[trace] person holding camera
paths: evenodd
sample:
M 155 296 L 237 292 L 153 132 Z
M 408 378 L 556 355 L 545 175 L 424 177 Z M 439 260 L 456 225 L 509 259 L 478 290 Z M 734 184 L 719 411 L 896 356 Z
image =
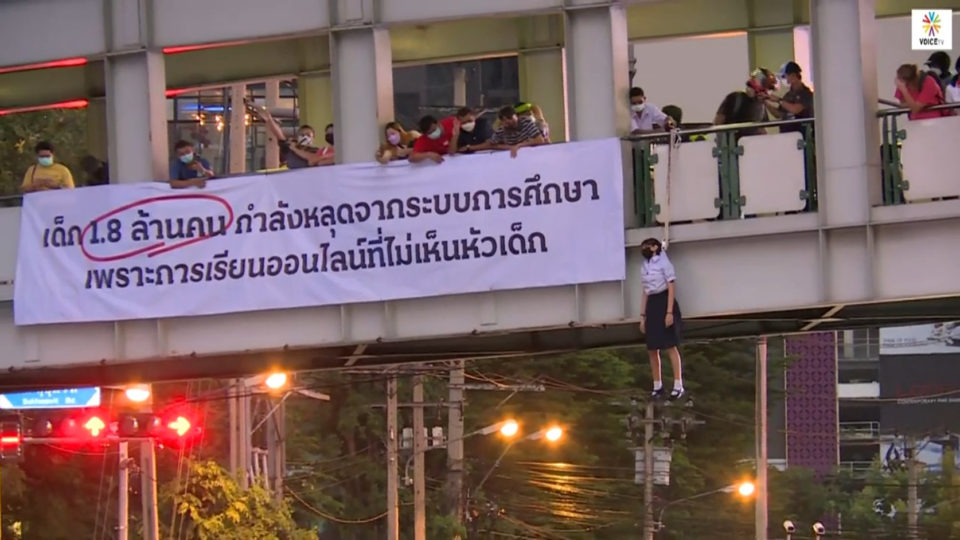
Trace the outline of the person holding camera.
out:
M 641 243 L 641 253 L 644 258 L 641 267 L 642 299 L 640 321 L 640 329 L 646 336 L 646 342 L 654 386 L 651 397 L 655 399 L 663 398 L 665 392 L 662 384 L 660 351 L 666 351 L 670 358 L 674 377 L 673 391 L 668 395 L 670 400 L 676 400 L 684 395 L 682 375 L 681 358 L 678 348 L 681 340 L 682 320 L 679 305 L 676 299 L 676 274 L 673 266 L 663 249 L 662 243 L 654 238 L 648 238 Z
M 204 188 L 206 180 L 214 178 L 214 173 L 209 162 L 195 153 L 192 143 L 181 139 L 174 146 L 176 157 L 171 163 L 169 174 L 171 188 L 179 189 L 191 187 Z

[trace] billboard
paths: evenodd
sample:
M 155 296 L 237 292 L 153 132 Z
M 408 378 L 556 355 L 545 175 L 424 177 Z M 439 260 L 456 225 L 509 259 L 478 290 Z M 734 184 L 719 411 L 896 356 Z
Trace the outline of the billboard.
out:
M 880 355 L 880 366 L 881 429 L 886 432 L 895 431 L 902 434 L 921 435 L 932 433 L 960 432 L 960 346 L 951 350 L 957 354 L 916 354 Z
M 883 328 L 880 329 L 880 355 L 956 354 L 960 354 L 960 321 L 953 322 Z

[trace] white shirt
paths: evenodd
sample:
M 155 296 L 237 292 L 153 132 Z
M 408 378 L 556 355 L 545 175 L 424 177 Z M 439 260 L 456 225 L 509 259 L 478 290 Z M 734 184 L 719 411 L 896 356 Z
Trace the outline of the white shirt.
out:
M 675 270 L 667 255 L 662 252 L 648 260 L 644 260 L 641 266 L 641 282 L 645 294 L 650 295 L 657 294 L 667 290 L 668 284 L 676 280 Z
M 646 102 L 644 109 L 639 113 L 635 112 L 631 110 L 631 132 L 638 130 L 645 131 L 650 131 L 654 130 L 654 124 L 661 125 L 661 128 L 665 128 L 667 120 L 667 115 L 660 110 L 657 106 Z
M 948 103 L 960 103 L 960 86 L 948 85 L 945 90 L 945 101 Z M 960 84 L 960 81 L 957 82 Z

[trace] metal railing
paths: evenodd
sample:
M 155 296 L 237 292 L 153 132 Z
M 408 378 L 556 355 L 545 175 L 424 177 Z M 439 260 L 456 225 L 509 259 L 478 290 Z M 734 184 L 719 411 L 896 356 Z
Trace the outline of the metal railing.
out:
M 856 476 L 862 476 L 869 472 L 874 465 L 874 462 L 870 461 L 841 461 L 839 465 L 839 470 L 849 472 Z
M 899 205 L 907 202 L 904 196 L 904 191 L 909 189 L 909 182 L 904 178 L 901 157 L 902 143 L 907 137 L 906 131 L 903 127 L 904 115 L 910 114 L 910 109 L 900 107 L 878 110 L 877 115 L 881 122 L 881 155 L 883 195 L 883 205 Z M 930 107 L 924 110 L 953 110 L 960 109 L 960 103 L 950 103 Z
M 839 435 L 842 440 L 874 440 L 879 438 L 880 434 L 880 429 L 879 422 L 870 421 L 864 422 L 839 422 Z
M 717 212 L 716 220 L 742 219 L 746 198 L 741 192 L 740 177 L 740 161 L 745 151 L 740 138 L 750 135 L 760 135 L 756 131 L 800 125 L 801 138 L 798 149 L 803 151 L 806 186 L 798 195 L 799 200 L 805 200 L 804 211 L 817 211 L 817 196 L 815 154 L 815 146 L 813 142 L 814 124 L 812 119 L 802 119 L 755 123 L 732 124 L 693 129 L 681 129 L 677 133 L 683 143 L 707 140 L 712 136 L 714 141 L 713 153 L 717 166 L 717 177 L 719 184 L 719 196 L 714 202 Z M 658 217 L 664 210 L 655 196 L 654 181 L 654 167 L 660 159 L 653 149 L 658 145 L 670 144 L 671 132 L 630 135 L 623 139 L 633 143 L 633 156 L 635 207 L 639 227 L 654 226 L 659 223 Z

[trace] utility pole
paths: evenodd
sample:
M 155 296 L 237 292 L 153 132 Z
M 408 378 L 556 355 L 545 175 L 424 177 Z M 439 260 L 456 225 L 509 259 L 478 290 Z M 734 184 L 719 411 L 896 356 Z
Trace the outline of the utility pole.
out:
M 425 483 L 425 470 L 426 438 L 424 421 L 423 398 L 423 384 L 422 375 L 414 375 L 413 380 L 413 401 L 414 405 L 413 414 L 414 450 L 414 540 L 426 540 L 426 525 L 425 506 L 426 502 Z
M 755 528 L 756 540 L 766 540 L 768 527 L 768 484 L 767 480 L 768 466 L 767 411 L 767 338 L 762 336 L 758 338 L 756 347 L 757 379 L 756 416 L 757 421 L 756 438 L 756 481 Z
M 911 540 L 915 540 L 919 538 L 918 523 L 918 494 L 919 472 L 919 465 L 916 458 L 916 444 L 915 439 L 911 436 L 907 436 L 906 441 L 905 456 L 907 460 L 908 474 L 908 512 L 907 516 L 908 522 L 908 533 L 907 538 Z
M 644 501 L 643 540 L 653 540 L 654 536 L 653 507 L 653 499 L 654 479 L 653 475 L 654 463 L 653 447 L 654 427 L 654 405 L 652 401 L 647 401 L 645 408 L 644 437 L 644 493 L 643 491 Z
M 448 410 L 448 475 L 447 484 L 448 490 L 447 499 L 450 504 L 450 514 L 456 519 L 457 523 L 462 523 L 464 519 L 463 488 L 464 446 L 464 432 L 463 409 L 465 398 L 464 385 L 465 381 L 464 360 L 455 360 L 449 375 L 449 399 L 451 406 Z
M 398 429 L 398 411 L 397 378 L 393 373 L 387 381 L 387 540 L 399 540 L 398 479 L 398 458 L 399 452 Z
M 249 392 L 244 383 L 243 379 L 234 379 L 228 389 L 228 397 L 230 428 L 230 460 L 231 474 L 240 481 L 241 486 L 245 489 L 249 486 L 249 481 L 252 452 L 250 409 L 251 402 Z
M 285 456 L 285 401 L 281 398 L 280 402 L 268 412 L 267 425 L 267 441 L 268 463 L 267 469 L 268 487 L 278 501 L 283 500 L 283 481 L 286 469 Z
M 119 441 L 118 446 L 118 513 L 117 540 L 127 540 L 129 532 L 128 524 L 129 522 L 129 492 L 128 441 Z
M 142 496 L 144 540 L 159 540 L 157 497 L 157 474 L 155 448 L 154 440 L 150 439 L 141 443 L 141 490 Z

